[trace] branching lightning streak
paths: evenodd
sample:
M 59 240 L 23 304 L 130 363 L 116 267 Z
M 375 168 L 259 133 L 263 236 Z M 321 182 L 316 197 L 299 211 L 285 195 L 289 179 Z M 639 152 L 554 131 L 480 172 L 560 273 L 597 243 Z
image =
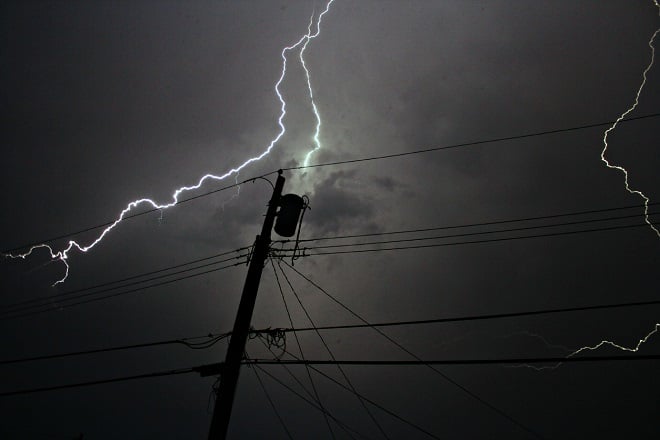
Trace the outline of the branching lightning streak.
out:
M 508 335 L 501 336 L 506 338 L 520 335 L 525 336 L 531 339 L 537 339 L 548 348 L 557 350 L 561 350 L 565 352 L 570 352 L 574 350 L 563 345 L 559 344 L 552 343 L 542 335 L 526 330 L 521 330 L 521 331 Z
M 660 323 L 656 323 L 653 329 L 637 342 L 635 346 L 631 347 L 627 347 L 608 340 L 603 340 L 595 345 L 582 347 L 572 352 L 565 357 L 570 358 L 586 351 L 595 351 L 605 346 L 608 346 L 622 351 L 634 353 L 638 352 L 643 344 L 649 341 L 651 337 L 660 331 Z M 526 364 L 519 365 L 516 367 L 526 367 L 534 369 L 538 371 L 550 369 L 553 370 L 558 368 L 563 363 L 556 363 L 558 364 L 547 366 L 537 366 Z
M 123 221 L 126 215 L 134 209 L 142 205 L 147 205 L 153 208 L 163 210 L 173 207 L 178 203 L 180 195 L 185 192 L 198 189 L 203 186 L 206 181 L 210 180 L 221 181 L 232 175 L 236 174 L 249 165 L 260 160 L 269 154 L 285 133 L 286 129 L 283 121 L 286 115 L 286 102 L 280 91 L 280 86 L 287 74 L 287 53 L 301 47 L 300 59 L 306 74 L 307 82 L 317 122 L 315 136 L 316 147 L 320 148 L 318 138 L 321 122 L 313 98 L 311 87 L 310 75 L 303 58 L 303 53 L 310 41 L 319 35 L 322 18 L 328 11 L 334 0 L 329 0 L 324 10 L 319 16 L 316 26 L 316 31 L 312 34 L 313 16 L 308 27 L 308 32 L 292 45 L 284 47 L 281 52 L 282 68 L 280 76 L 274 87 L 275 92 L 280 103 L 280 114 L 278 118 L 279 131 L 262 153 L 247 160 L 240 165 L 227 171 L 222 175 L 207 174 L 201 177 L 195 185 L 179 187 L 172 195 L 172 202 L 160 204 L 151 199 L 145 198 L 132 201 L 121 212 L 115 221 L 105 228 L 97 238 L 87 245 L 82 245 L 71 239 L 65 248 L 57 251 L 47 244 L 40 244 L 32 246 L 27 252 L 20 254 L 4 254 L 5 257 L 16 259 L 17 258 L 25 259 L 38 249 L 48 249 L 51 259 L 61 261 L 65 266 L 65 273 L 63 277 L 55 282 L 53 286 L 63 282 L 68 278 L 70 266 L 67 261 L 70 252 L 75 249 L 85 254 L 102 241 L 117 225 Z
M 322 147 L 319 139 L 321 124 L 321 119 L 315 101 L 311 81 L 311 77 L 304 58 L 304 53 L 308 45 L 309 41 L 319 35 L 320 31 L 320 25 L 323 17 L 328 11 L 331 5 L 334 0 L 330 0 L 327 4 L 325 9 L 319 16 L 316 28 L 316 32 L 312 35 L 313 15 L 310 17 L 310 21 L 308 27 L 308 38 L 303 45 L 299 55 L 300 61 L 305 73 L 308 90 L 311 104 L 316 120 L 315 132 L 313 136 L 314 146 L 306 155 L 303 164 L 305 167 L 309 165 L 309 161 L 312 155 Z
M 622 113 L 612 125 L 604 132 L 603 139 L 603 149 L 600 156 L 602 160 L 608 168 L 620 171 L 624 176 L 625 189 L 631 194 L 637 195 L 644 200 L 644 215 L 645 221 L 660 239 L 660 232 L 649 218 L 649 204 L 650 200 L 642 191 L 631 188 L 629 184 L 629 173 L 625 168 L 619 165 L 611 164 L 605 156 L 609 145 L 607 141 L 609 134 L 616 129 L 619 122 L 636 109 L 639 103 L 640 96 L 647 81 L 648 74 L 654 64 L 655 56 L 655 49 L 654 42 L 656 37 L 660 32 L 660 28 L 657 28 L 648 42 L 651 52 L 651 58 L 649 63 L 642 73 L 642 81 L 635 96 L 634 102 L 626 111 Z M 647 342 L 650 338 L 660 330 L 660 323 L 656 323 L 653 329 L 637 343 L 633 348 L 620 345 L 608 340 L 604 340 L 593 346 L 585 346 L 578 349 L 569 354 L 567 358 L 573 357 L 585 351 L 594 351 L 599 349 L 604 346 L 609 346 L 622 351 L 631 352 L 637 352 L 643 344 Z M 534 366 L 526 364 L 518 367 L 528 367 L 536 370 L 555 369 L 563 364 L 559 363 L 552 366 Z M 660 17 L 660 4 L 657 0 L 652 0 L 657 9 Z
M 633 353 L 639 351 L 640 347 L 650 339 L 654 334 L 658 333 L 660 327 L 660 323 L 656 323 L 653 329 L 641 339 L 638 342 L 634 347 L 627 347 L 623 346 L 611 341 L 604 340 L 593 346 L 588 346 L 582 347 L 576 350 L 566 357 L 573 357 L 585 351 L 594 351 L 604 346 L 610 346 L 614 348 L 618 349 L 622 351 L 633 352 Z
M 605 155 L 608 148 L 608 135 L 617 127 L 618 123 L 622 120 L 638 106 L 641 93 L 647 81 L 647 75 L 654 63 L 655 51 L 654 40 L 660 31 L 659 27 L 654 33 L 648 43 L 648 45 L 651 49 L 651 59 L 647 67 L 643 72 L 643 79 L 637 91 L 633 105 L 620 115 L 610 128 L 605 131 L 603 137 L 603 141 L 604 147 L 601 153 L 601 159 L 608 168 L 617 170 L 624 174 L 624 178 L 625 188 L 629 193 L 639 195 L 644 201 L 644 215 L 645 221 L 653 230 L 660 239 L 660 232 L 649 219 L 648 207 L 650 200 L 642 191 L 631 188 L 629 184 L 629 176 L 628 172 L 623 166 L 611 164 L 608 160 Z M 660 5 L 657 0 L 654 0 L 654 4 L 658 7 L 660 16 Z

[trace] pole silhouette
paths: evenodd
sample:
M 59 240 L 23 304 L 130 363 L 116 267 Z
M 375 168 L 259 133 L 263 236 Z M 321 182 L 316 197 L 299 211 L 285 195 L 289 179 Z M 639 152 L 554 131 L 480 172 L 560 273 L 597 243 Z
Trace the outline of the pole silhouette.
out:
M 277 212 L 285 180 L 282 174 L 282 170 L 279 170 L 277 180 L 268 207 L 261 233 L 256 238 L 241 298 L 223 368 L 221 369 L 220 383 L 208 436 L 208 440 L 224 440 L 227 434 L 241 363 L 243 359 L 252 316 L 260 281 L 271 241 L 271 233 Z

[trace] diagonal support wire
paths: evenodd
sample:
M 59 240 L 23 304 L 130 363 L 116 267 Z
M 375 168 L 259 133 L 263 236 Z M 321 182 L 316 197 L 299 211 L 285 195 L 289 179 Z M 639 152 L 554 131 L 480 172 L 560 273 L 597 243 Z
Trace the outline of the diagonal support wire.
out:
M 322 412 L 325 412 L 330 419 L 331 419 L 346 432 L 352 431 L 356 435 L 361 438 L 367 440 L 371 440 L 371 439 L 358 431 L 352 428 L 335 417 L 325 409 L 318 405 L 318 403 L 312 400 L 308 399 L 304 396 L 289 386 L 274 375 L 270 373 L 260 365 L 255 365 L 260 371 L 278 383 L 283 387 L 307 403 L 314 408 Z
M 345 424 L 338 421 L 324 406 L 320 405 L 316 398 L 302 383 L 286 364 L 280 364 L 285 370 L 301 387 L 307 394 L 312 401 L 315 402 L 313 406 L 321 411 L 336 423 L 347 435 L 353 439 L 355 439 L 350 431 L 356 432 L 355 430 L 350 428 Z M 264 340 L 263 335 L 259 334 L 257 338 L 271 354 L 277 358 L 268 341 Z M 284 348 L 283 351 L 297 360 L 302 359 Z M 309 403 L 309 400 L 308 400 L 293 390 L 288 387 L 287 388 L 291 391 Z M 357 433 L 357 435 L 364 438 L 363 434 Z M 306 366 L 310 369 L 314 369 L 314 366 Z
M 440 440 L 441 438 L 410 421 L 402 417 L 365 396 L 354 391 L 339 381 L 312 365 L 309 365 L 310 369 L 341 387 L 345 390 L 354 394 L 360 398 L 393 417 L 415 429 L 428 436 L 437 440 Z M 285 352 L 295 359 L 300 360 L 295 354 L 287 351 Z M 281 365 L 286 368 L 286 363 Z
M 278 260 L 278 266 L 291 291 L 295 297 L 310 323 L 333 361 L 336 361 L 336 358 L 315 324 L 302 302 L 300 298 L 282 267 L 280 262 Z M 336 365 L 338 369 L 348 385 L 357 398 L 363 408 L 382 435 L 385 439 L 389 440 L 388 436 L 382 427 L 359 394 L 346 373 L 340 365 Z
M 458 388 L 471 397 L 525 431 L 537 439 L 544 439 L 541 435 L 534 430 L 521 423 L 510 415 L 492 404 L 460 384 L 438 369 L 429 364 L 424 364 L 430 369 L 450 383 Z M 376 327 L 371 326 L 369 322 L 333 296 L 316 283 L 285 261 L 283 263 L 316 288 L 359 320 L 368 325 L 387 340 L 418 361 L 423 362 L 421 358 L 393 339 Z
M 254 366 L 249 366 L 254 372 L 258 382 L 264 393 L 268 401 L 280 423 L 287 435 L 289 439 L 293 440 L 292 434 L 287 427 L 281 415 L 266 388 L 257 370 Z M 246 350 L 245 356 L 248 361 L 250 358 Z
M 314 399 L 323 410 L 323 415 L 330 434 L 333 439 L 336 439 L 335 434 L 330 423 L 327 413 L 321 401 L 320 396 L 314 382 L 308 367 L 305 367 L 315 397 Z M 291 327 L 294 327 L 293 321 L 286 301 L 284 295 L 282 287 L 274 264 L 271 257 L 270 261 L 277 284 Z M 304 354 L 298 336 L 294 334 L 301 357 L 304 359 Z

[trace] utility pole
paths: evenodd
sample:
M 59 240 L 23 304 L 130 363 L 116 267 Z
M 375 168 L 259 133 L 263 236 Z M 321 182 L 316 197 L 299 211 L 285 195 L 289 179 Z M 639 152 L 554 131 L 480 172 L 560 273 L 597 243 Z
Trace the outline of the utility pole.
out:
M 261 233 L 256 238 L 241 298 L 220 379 L 220 384 L 209 432 L 208 440 L 224 440 L 227 434 L 241 363 L 244 353 L 252 316 L 263 268 L 265 264 L 271 240 L 271 233 L 279 204 L 285 180 L 282 174 L 282 170 L 279 170 L 277 179 L 267 211 Z

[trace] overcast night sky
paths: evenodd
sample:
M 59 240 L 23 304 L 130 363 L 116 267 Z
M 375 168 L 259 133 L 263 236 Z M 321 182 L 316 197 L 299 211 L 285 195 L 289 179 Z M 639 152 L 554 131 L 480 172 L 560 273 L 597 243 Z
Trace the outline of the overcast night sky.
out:
M 282 49 L 297 42 L 326 5 L 320 1 L 4 1 L 0 7 L 3 190 L 1 194 L 0 251 L 25 252 L 31 244 L 46 243 L 59 252 L 72 240 L 87 246 L 104 230 L 95 227 L 115 220 L 130 201 L 147 197 L 168 204 L 177 188 L 195 184 L 207 173 L 219 175 L 264 152 L 279 131 L 280 102 L 274 88 L 282 72 Z M 416 241 L 310 250 L 306 253 L 348 251 L 340 254 L 307 256 L 295 261 L 295 268 L 370 323 L 418 320 L 658 300 L 660 238 L 644 221 L 643 199 L 626 191 L 622 172 L 607 168 L 600 158 L 606 124 L 581 129 L 376 160 L 285 171 L 285 192 L 309 196 L 311 209 L 302 222 L 301 239 L 367 234 L 372 236 L 301 243 L 306 247 L 411 239 Z M 610 122 L 631 107 L 653 53 L 648 43 L 660 25 L 659 7 L 653 0 L 509 1 L 334 1 L 304 53 L 319 114 L 321 149 L 311 157 L 311 164 L 324 164 Z M 202 274 L 226 265 L 220 257 L 176 269 L 125 281 L 119 289 L 80 290 L 74 298 L 64 294 L 252 246 L 272 190 L 264 180 L 206 194 L 249 178 L 302 165 L 317 126 L 298 49 L 287 52 L 287 72 L 279 88 L 286 103 L 285 132 L 267 156 L 232 175 L 180 195 L 191 202 L 122 221 L 87 253 L 68 253 L 69 277 L 61 284 L 67 267 L 42 248 L 25 259 L 0 259 L 0 361 L 230 332 L 247 269 L 244 264 Z M 442 375 L 425 366 L 344 366 L 344 370 L 357 392 L 411 423 L 405 423 L 367 402 L 376 424 L 355 396 L 303 365 L 242 368 L 229 433 L 229 438 L 385 438 L 549 439 L 660 437 L 658 360 L 570 363 L 542 371 L 523 366 L 483 365 L 437 366 Z M 16 439 L 206 439 L 211 418 L 214 379 L 194 373 L 11 396 L 0 396 L 0 438 Z M 660 322 L 659 304 L 465 322 L 381 327 L 381 331 L 424 360 L 559 357 L 606 340 L 632 348 Z M 226 340 L 204 350 L 191 350 L 181 344 L 0 365 L 0 393 L 185 368 L 224 360 Z M 252 321 L 254 328 L 291 327 L 278 285 L 278 279 L 295 327 L 311 327 L 294 291 L 317 327 L 361 323 L 288 266 L 266 265 Z M 607 159 L 629 170 L 629 185 L 649 196 L 652 222 L 660 196 L 660 155 L 657 117 L 621 123 L 608 136 Z M 410 356 L 370 328 L 324 330 L 321 334 L 337 360 L 411 360 Z M 660 65 L 652 67 L 631 118 L 659 113 Z M 325 421 L 323 414 L 266 375 L 271 374 L 311 401 L 310 375 L 324 407 L 344 425 Z M 317 334 L 299 333 L 305 359 L 331 359 Z M 245 348 L 251 358 L 274 358 L 255 337 Z M 660 354 L 660 335 L 639 346 L 639 355 Z M 347 383 L 335 365 L 315 367 L 341 383 Z M 293 333 L 287 333 L 286 351 L 301 355 Z M 607 346 L 587 355 L 623 355 L 627 353 Z M 391 235 L 380 233 L 442 227 L 450 229 Z M 258 379 L 262 382 L 284 423 L 272 409 Z M 131 214 L 149 210 L 141 204 Z

